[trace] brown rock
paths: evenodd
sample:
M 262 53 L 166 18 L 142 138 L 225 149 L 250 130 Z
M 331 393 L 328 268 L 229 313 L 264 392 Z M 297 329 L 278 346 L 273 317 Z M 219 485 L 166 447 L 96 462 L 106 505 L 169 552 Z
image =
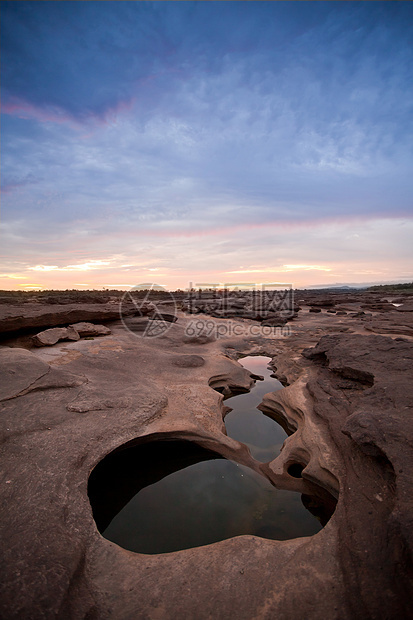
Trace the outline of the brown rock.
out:
M 327 298 L 317 299 L 313 299 L 308 302 L 308 304 L 312 306 L 321 307 L 325 308 L 334 306 L 336 304 L 336 300 L 332 297 L 325 297 Z
M 196 344 L 203 345 L 209 343 L 210 343 L 216 340 L 214 334 L 201 334 L 199 335 L 188 335 L 184 336 L 183 341 L 186 344 Z
M 335 442 L 342 462 L 335 460 L 334 472 L 340 481 L 340 496 L 334 519 L 339 525 L 338 545 L 347 592 L 352 590 L 358 601 L 357 607 L 351 606 L 350 617 L 393 618 L 408 616 L 409 601 L 413 593 L 412 571 L 413 567 L 413 511 L 411 470 L 413 463 L 413 385 L 409 379 L 413 372 L 413 343 L 381 336 L 336 335 L 323 337 L 315 348 L 303 352 L 313 365 L 307 367 L 307 386 L 315 415 L 328 424 L 330 438 Z M 334 493 L 334 482 L 326 473 L 326 464 L 330 459 L 325 446 L 322 452 L 317 452 L 309 437 L 302 414 L 303 401 L 297 401 L 294 385 L 265 397 L 263 410 L 276 417 L 280 416 L 297 430 L 286 443 L 279 459 L 286 469 L 293 463 L 301 463 L 302 476 L 316 480 Z M 403 566 L 395 580 L 394 566 Z M 360 603 L 367 611 L 360 614 Z M 283 469 L 281 463 L 275 471 Z
M 387 311 L 393 311 L 395 310 L 395 306 L 391 303 L 385 302 L 380 302 L 378 303 L 373 303 L 363 304 L 362 303 L 361 308 L 370 310 L 375 312 L 376 311 L 384 312 Z
M 59 340 L 65 340 L 76 341 L 80 339 L 78 332 L 72 327 L 66 328 L 52 328 L 41 332 L 32 337 L 32 341 L 34 345 L 38 347 L 49 346 L 56 344 Z
M 146 316 L 156 311 L 156 309 L 157 309 L 155 304 L 147 301 L 148 302 L 143 302 L 139 304 L 139 308 L 137 312 L 136 311 L 135 316 Z
M 198 355 L 181 355 L 172 360 L 173 365 L 184 368 L 191 368 L 200 367 L 205 364 L 205 359 Z
M 38 358 L 32 353 L 26 349 L 2 347 L 0 350 L 0 374 L 2 377 L 2 381 L 0 385 L 0 401 L 7 401 L 32 392 L 41 391 L 58 387 L 77 387 L 85 382 L 86 378 L 73 375 L 51 367 L 46 363 Z M 24 424 L 26 427 L 30 426 L 32 420 L 29 414 Z M 37 421 L 41 424 L 41 417 Z
M 356 328 L 359 334 L 331 334 L 338 324 L 330 315 L 305 313 L 288 338 L 279 341 L 261 336 L 212 339 L 202 349 L 184 334 L 193 317 L 181 317 L 164 338 L 136 338 L 121 326 L 113 325 L 110 341 L 84 341 L 81 347 L 25 350 L 0 346 L 2 447 L 1 518 L 2 578 L 0 582 L 0 616 L 9 620 L 59 618 L 169 619 L 174 618 L 272 618 L 317 620 L 321 618 L 347 620 L 409 618 L 413 593 L 413 442 L 412 343 L 406 338 L 362 334 L 373 323 L 397 330 L 409 324 L 409 313 L 388 312 L 375 318 L 362 316 L 340 321 L 340 329 Z M 99 534 L 88 496 L 89 473 L 110 453 L 130 444 L 182 440 L 194 442 L 265 476 L 279 488 L 302 494 L 304 503 L 316 511 L 318 502 L 333 505 L 331 493 L 338 503 L 328 525 L 314 536 L 281 541 L 252 536 L 239 536 L 206 546 L 157 555 L 128 552 Z M 269 463 L 254 462 L 246 446 L 226 436 L 222 417 L 228 412 L 221 396 L 249 390 L 253 381 L 249 373 L 227 355 L 231 347 L 232 355 L 269 354 L 288 387 L 265 395 L 261 408 L 290 433 L 279 456 Z M 187 357 L 204 359 L 206 364 L 191 372 L 173 362 Z M 330 335 L 320 340 L 318 334 L 328 329 Z
M 396 307 L 396 310 L 399 312 L 413 312 L 413 302 L 406 302 L 404 303 L 398 307 Z
M 364 324 L 366 330 L 367 330 L 382 334 L 399 334 L 411 336 L 413 335 L 413 315 L 409 312 L 398 313 L 397 311 L 377 315 L 372 318 L 369 317 Z
M 23 306 L 3 305 L 0 306 L 0 332 L 10 332 L 39 327 L 48 327 L 63 326 L 85 321 L 111 321 L 119 319 L 119 304 L 70 304 L 61 306 L 55 305 L 24 304 Z M 122 316 L 128 316 L 135 314 L 136 310 L 132 303 L 127 306 L 122 304 Z
M 161 313 L 157 311 L 154 313 L 149 315 L 149 319 L 152 320 L 164 321 L 168 322 L 173 323 L 177 321 L 177 317 L 173 314 L 161 312 L 163 313 Z
M 265 326 L 283 327 L 287 322 L 287 318 L 277 317 L 273 318 L 269 318 L 262 321 L 262 325 Z
M 97 336 L 107 335 L 111 334 L 111 330 L 107 327 L 103 325 L 96 325 L 92 323 L 86 322 L 81 322 L 70 325 L 71 329 L 72 328 L 78 333 L 80 337 Z
M 18 394 L 49 372 L 49 366 L 45 363 L 26 350 L 17 348 L 13 349 L 7 347 L 0 349 L 0 363 L 1 375 L 3 379 L 0 385 L 0 400 L 11 398 Z

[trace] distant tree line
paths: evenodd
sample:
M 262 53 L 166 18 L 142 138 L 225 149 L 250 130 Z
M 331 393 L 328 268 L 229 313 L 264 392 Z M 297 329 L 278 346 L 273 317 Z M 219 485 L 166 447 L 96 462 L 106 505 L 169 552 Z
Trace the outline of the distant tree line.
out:
M 413 282 L 409 283 L 392 284 L 384 285 L 376 285 L 368 287 L 366 291 L 379 292 L 384 292 L 406 290 L 413 290 Z
M 84 290 L 72 289 L 60 290 L 51 289 L 49 290 L 29 290 L 31 291 L 0 290 L 0 304 L 16 303 L 39 302 L 45 304 L 95 303 L 105 304 L 111 300 L 122 298 L 126 291 L 114 289 L 93 290 Z M 150 299 L 164 299 L 170 297 L 170 293 L 164 290 L 148 289 L 132 289 L 130 292 L 134 299 L 143 299 L 149 295 Z M 175 298 L 184 298 L 189 293 L 179 290 L 172 293 Z
M 37 302 L 54 304 L 85 303 L 106 303 L 111 300 L 122 298 L 127 291 L 114 289 L 91 289 L 86 290 L 70 289 L 63 290 L 59 289 L 51 289 L 49 290 L 0 290 L 0 303 L 27 302 Z M 152 299 L 164 299 L 172 296 L 176 299 L 184 299 L 190 294 L 196 294 L 203 297 L 220 297 L 226 294 L 237 294 L 233 291 L 214 289 L 191 289 L 191 291 L 179 289 L 171 292 L 161 289 L 144 289 L 139 288 L 128 291 L 136 299 L 148 297 Z M 407 283 L 380 285 L 371 286 L 362 290 L 370 292 L 382 292 L 413 291 L 413 282 Z M 329 292 L 344 293 L 357 290 L 349 287 L 321 289 L 301 289 L 301 293 L 324 294 Z M 238 291 L 238 294 L 242 294 L 246 291 Z

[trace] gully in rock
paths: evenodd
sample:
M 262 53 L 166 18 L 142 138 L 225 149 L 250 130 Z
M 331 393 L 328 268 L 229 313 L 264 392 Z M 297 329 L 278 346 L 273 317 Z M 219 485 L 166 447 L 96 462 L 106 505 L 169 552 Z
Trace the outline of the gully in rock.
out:
M 272 371 L 268 368 L 271 358 L 264 356 L 248 356 L 238 361 L 241 365 L 255 375 L 262 376 L 264 380 L 259 380 L 248 393 L 234 396 L 227 399 L 224 403 L 233 410 L 225 416 L 225 423 L 227 435 L 247 445 L 252 456 L 257 460 L 265 463 L 273 460 L 279 455 L 282 445 L 287 435 L 279 424 L 257 409 L 266 393 L 275 391 L 283 388 L 282 384 L 272 376 Z

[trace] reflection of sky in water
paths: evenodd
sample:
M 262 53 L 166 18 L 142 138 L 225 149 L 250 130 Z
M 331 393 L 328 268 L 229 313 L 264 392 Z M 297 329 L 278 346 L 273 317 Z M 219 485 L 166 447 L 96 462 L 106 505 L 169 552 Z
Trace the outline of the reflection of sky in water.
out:
M 247 445 L 253 457 L 262 462 L 269 462 L 278 456 L 282 445 L 287 435 L 279 424 L 255 408 L 262 402 L 263 397 L 266 393 L 275 391 L 283 387 L 281 383 L 270 376 L 272 372 L 267 367 L 272 358 L 263 356 L 249 356 L 239 360 L 239 363 L 253 373 L 264 376 L 264 381 L 257 381 L 249 393 L 237 395 L 226 400 L 224 404 L 233 409 L 225 418 L 225 423 L 228 436 Z
M 312 535 L 321 529 L 320 523 L 302 506 L 300 494 L 276 489 L 263 477 L 248 468 L 224 459 L 218 459 L 197 463 L 167 476 L 137 493 L 115 517 L 103 533 L 106 538 L 130 550 L 143 553 L 162 553 L 200 546 L 243 534 L 251 534 L 279 540 Z
M 321 529 L 320 523 L 305 509 L 298 493 L 275 489 L 267 479 L 248 468 L 224 459 L 212 459 L 178 465 L 177 457 L 184 454 L 176 441 L 177 452 L 166 453 L 166 445 L 152 460 L 145 456 L 143 445 L 135 449 L 142 452 L 142 462 L 131 460 L 125 470 L 119 469 L 117 476 L 126 484 L 124 500 L 119 505 L 125 504 L 102 533 L 110 540 L 129 550 L 144 553 L 164 553 L 208 544 L 240 535 L 249 534 L 271 539 L 280 540 L 313 535 Z M 250 393 L 234 396 L 224 402 L 234 410 L 224 418 L 229 436 L 248 445 L 253 456 L 264 463 L 273 460 L 278 455 L 286 434 L 276 422 L 256 409 L 266 393 L 282 388 L 281 384 L 270 376 L 272 371 L 266 367 L 272 358 L 259 356 L 242 358 L 241 364 L 253 373 L 264 376 L 264 381 L 257 381 Z M 139 486 L 128 486 L 127 477 L 137 469 L 145 473 L 147 467 L 155 467 L 156 463 L 165 467 L 164 477 L 147 486 L 136 492 Z M 183 468 L 166 476 L 169 462 L 172 470 L 180 466 Z M 108 497 L 105 505 L 112 505 Z

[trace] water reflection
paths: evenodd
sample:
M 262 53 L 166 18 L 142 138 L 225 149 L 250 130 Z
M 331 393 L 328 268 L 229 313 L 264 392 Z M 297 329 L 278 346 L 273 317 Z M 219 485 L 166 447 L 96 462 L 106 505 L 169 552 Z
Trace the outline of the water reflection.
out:
M 264 377 L 263 381 L 258 380 L 249 393 L 234 396 L 226 400 L 225 404 L 233 409 L 225 418 L 225 424 L 228 436 L 247 445 L 253 457 L 260 462 L 268 462 L 276 458 L 279 454 L 283 443 L 287 435 L 281 426 L 256 408 L 262 401 L 264 394 L 283 388 L 282 384 L 271 376 L 272 371 L 267 368 L 271 358 L 264 356 L 249 356 L 239 360 L 239 363 L 253 373 Z
M 149 554 L 164 553 L 208 544 L 243 534 L 250 534 L 266 538 L 281 540 L 314 534 L 321 529 L 321 524 L 304 508 L 299 493 L 275 489 L 265 478 L 248 468 L 222 458 L 217 454 L 185 441 L 159 441 L 125 449 L 111 454 L 100 463 L 91 474 L 88 491 L 98 529 L 108 539 L 129 550 Z

